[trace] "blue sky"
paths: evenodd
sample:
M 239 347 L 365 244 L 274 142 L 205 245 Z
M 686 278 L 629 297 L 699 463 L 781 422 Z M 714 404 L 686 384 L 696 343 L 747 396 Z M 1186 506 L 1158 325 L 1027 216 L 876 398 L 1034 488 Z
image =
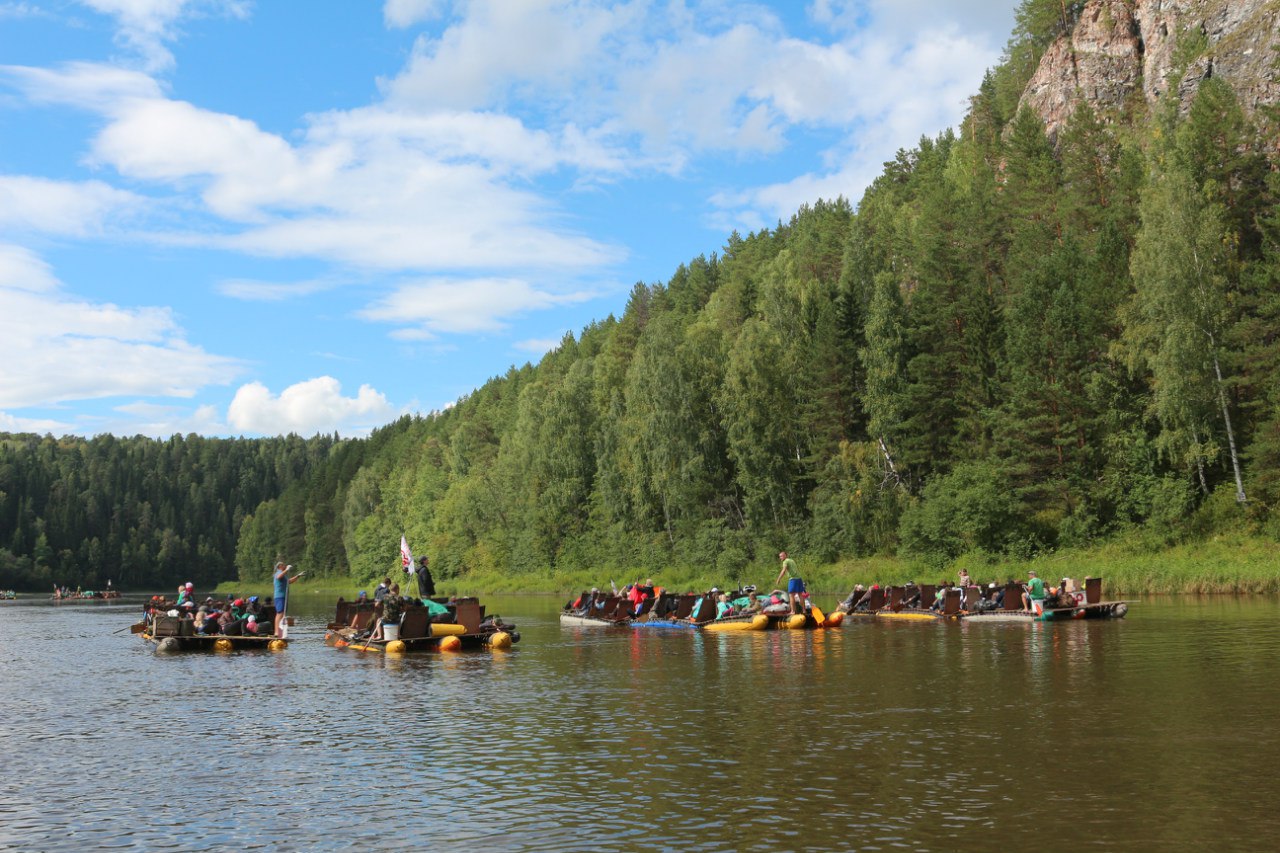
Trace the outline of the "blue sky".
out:
M 537 360 L 567 333 L 622 309 L 634 282 L 664 282 L 685 260 L 719 251 L 731 232 L 770 227 L 817 198 L 857 198 L 896 150 L 954 124 L 1008 38 L 1016 0 L 822 0 L 782 3 L 549 0 L 407 0 L 320 2 L 225 0 L 0 0 L 0 359 L 0 430 L 83 434 L 360 435 L 407 412 L 439 410 L 512 365 Z

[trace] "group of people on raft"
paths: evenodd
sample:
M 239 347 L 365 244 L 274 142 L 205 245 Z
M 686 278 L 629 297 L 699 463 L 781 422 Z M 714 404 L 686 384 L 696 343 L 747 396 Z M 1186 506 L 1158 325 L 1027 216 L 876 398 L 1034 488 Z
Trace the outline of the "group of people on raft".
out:
M 702 594 L 687 618 L 692 622 L 707 621 L 701 611 L 707 600 L 715 602 L 715 620 L 761 613 L 770 614 L 806 614 L 812 606 L 804 582 L 797 572 L 795 562 L 784 551 L 779 553 L 781 568 L 771 593 L 759 595 L 754 585 L 743 586 L 729 593 L 715 586 Z M 611 583 L 611 592 L 604 592 L 597 588 L 585 591 L 564 606 L 563 611 L 574 616 L 589 616 L 603 612 L 609 599 L 621 597 L 627 603 L 627 608 L 615 607 L 610 618 L 616 620 L 635 617 L 649 612 L 651 619 L 672 619 L 679 608 L 677 596 L 667 594 L 650 579 L 628 584 L 620 591 Z M 784 576 L 788 577 L 787 590 L 778 587 Z
M 158 614 L 192 620 L 193 634 L 213 636 L 282 636 L 281 626 L 287 605 L 288 586 L 296 581 L 304 572 L 292 573 L 294 567 L 278 561 L 273 572 L 273 601 L 263 602 L 259 596 L 229 596 L 219 601 L 208 595 L 203 602 L 197 601 L 193 582 L 188 582 L 178 587 L 176 600 L 171 601 L 162 596 L 153 596 L 144 606 L 144 618 L 148 621 Z
M 448 606 L 435 599 L 436 587 L 429 568 L 429 557 L 423 554 L 411 568 L 406 568 L 405 572 L 413 577 L 416 596 L 402 596 L 400 584 L 392 582 L 391 577 L 384 577 L 375 589 L 371 608 L 377 617 L 370 629 L 358 630 L 360 606 L 371 602 L 366 590 L 359 590 L 354 602 L 357 606 L 352 613 L 348 627 L 356 630 L 355 636 L 360 639 L 368 638 L 376 642 L 387 638 L 384 626 L 400 626 L 406 607 L 420 605 L 428 610 L 430 622 L 449 623 L 453 617 Z
M 119 598 L 119 592 L 111 588 L 111 581 L 107 580 L 107 589 L 99 591 L 83 590 L 79 585 L 73 590 L 65 585 L 54 585 L 52 599 L 56 601 L 67 600 L 102 599 Z
M 1046 609 L 1074 607 L 1077 603 L 1077 585 L 1072 578 L 1063 577 L 1058 586 L 1047 586 L 1034 570 L 1028 572 L 1028 580 L 1022 583 L 1009 578 L 1003 586 L 991 581 L 985 585 L 973 581 L 967 571 L 962 568 L 956 581 L 940 580 L 936 586 L 936 597 L 927 609 L 942 612 L 947 590 L 956 589 L 963 594 L 970 589 L 977 589 L 976 612 L 982 612 L 1005 609 L 1008 590 L 1019 590 L 1021 609 L 1038 613 Z M 837 607 L 837 612 L 868 612 L 874 596 L 870 593 L 883 588 L 876 582 L 869 587 L 857 583 L 851 592 Z M 923 591 L 914 581 L 909 581 L 903 588 L 902 607 L 908 609 L 921 607 Z

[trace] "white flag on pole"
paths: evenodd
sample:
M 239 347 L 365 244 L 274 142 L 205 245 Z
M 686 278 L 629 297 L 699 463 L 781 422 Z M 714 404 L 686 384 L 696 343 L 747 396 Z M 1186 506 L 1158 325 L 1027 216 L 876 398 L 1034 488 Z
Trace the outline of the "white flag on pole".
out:
M 402 567 L 406 572 L 413 573 L 414 569 L 414 563 L 412 553 L 404 535 L 402 533 L 400 547 L 402 563 Z

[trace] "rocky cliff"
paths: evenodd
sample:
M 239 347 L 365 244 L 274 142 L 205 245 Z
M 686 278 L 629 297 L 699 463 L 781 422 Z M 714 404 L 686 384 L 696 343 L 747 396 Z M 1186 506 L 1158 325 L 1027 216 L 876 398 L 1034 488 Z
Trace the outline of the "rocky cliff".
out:
M 1216 74 L 1233 88 L 1247 112 L 1255 113 L 1260 105 L 1280 103 L 1280 0 L 1089 0 L 1071 32 L 1050 45 L 1022 96 L 1022 103 L 1038 111 L 1051 134 L 1056 134 L 1083 98 L 1104 116 L 1118 116 L 1131 98 L 1142 97 L 1150 105 L 1174 88 L 1184 109 L 1189 105 L 1201 81 Z

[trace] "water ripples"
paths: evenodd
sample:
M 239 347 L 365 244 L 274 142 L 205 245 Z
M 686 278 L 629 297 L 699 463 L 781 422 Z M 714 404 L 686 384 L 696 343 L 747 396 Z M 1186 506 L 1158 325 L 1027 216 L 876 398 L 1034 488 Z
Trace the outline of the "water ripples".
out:
M 0 847 L 8 849 L 337 849 L 366 844 L 412 847 L 446 842 L 477 850 L 981 850 L 1043 847 L 1042 829 L 1060 846 L 1155 851 L 1210 837 L 1214 849 L 1247 849 L 1253 832 L 1280 829 L 1270 810 L 1271 772 L 1280 748 L 1273 726 L 1280 633 L 1271 600 L 1144 601 L 1125 621 L 1059 625 L 849 624 L 838 631 L 731 635 L 560 628 L 551 600 L 499 601 L 525 637 L 511 652 L 389 658 L 331 650 L 320 643 L 325 613 L 304 611 L 288 652 L 157 656 L 135 636 L 108 633 L 133 621 L 133 607 L 4 607 L 0 616 L 0 726 L 10 757 L 9 785 L 0 794 Z

